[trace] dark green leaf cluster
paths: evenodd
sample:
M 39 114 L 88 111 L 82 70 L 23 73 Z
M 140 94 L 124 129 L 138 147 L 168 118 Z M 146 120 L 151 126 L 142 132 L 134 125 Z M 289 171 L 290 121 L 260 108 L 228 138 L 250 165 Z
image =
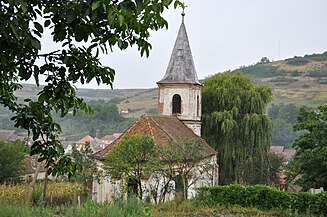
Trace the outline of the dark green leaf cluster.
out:
M 244 207 L 255 207 L 262 210 L 267 210 L 276 209 L 287 210 L 304 214 L 311 214 L 325 216 L 327 215 L 327 193 L 323 192 L 315 195 L 303 192 L 299 193 L 291 193 L 277 190 L 277 189 L 266 186 L 258 185 L 252 186 L 230 185 L 227 186 L 203 187 L 199 189 L 199 193 L 197 199 L 202 203 L 210 205 L 225 205 L 223 206 L 238 205 Z
M 107 170 L 112 180 L 117 179 L 135 180 L 137 182 L 138 190 L 138 195 L 141 200 L 142 198 L 142 186 L 141 182 L 143 176 L 148 176 L 159 168 L 161 167 L 161 163 L 155 151 L 154 141 L 151 137 L 138 134 L 134 134 L 130 135 L 125 135 L 121 141 L 112 148 L 106 157 L 105 164 Z
M 239 69 L 234 71 L 234 72 L 241 71 L 244 75 L 249 76 L 253 78 L 267 78 L 271 77 L 282 76 L 284 72 L 279 70 L 278 69 L 276 66 L 267 65 L 266 63 L 257 63 L 259 64 L 251 65 L 246 67 L 242 67 Z
M 267 105 L 272 99 L 272 92 L 270 87 L 262 85 L 257 85 L 251 82 L 251 80 L 240 73 L 228 73 L 218 74 L 208 78 L 204 82 L 204 87 L 202 91 L 202 106 L 203 116 L 202 135 L 219 153 L 218 163 L 220 166 L 220 183 L 225 184 L 237 182 L 240 183 L 270 183 L 268 172 L 268 156 L 271 140 L 271 122 L 264 113 Z
M 286 60 L 286 63 L 290 65 L 300 66 L 303 65 L 307 65 L 305 64 L 309 63 L 309 60 L 304 58 L 294 58 Z
M 68 172 L 63 168 L 73 169 L 77 166 L 70 165 L 70 158 L 61 158 L 63 151 L 62 145 L 57 141 L 58 135 L 61 131 L 60 126 L 54 122 L 51 114 L 52 110 L 59 113 L 62 117 L 71 111 L 75 113 L 79 109 L 89 112 L 91 108 L 86 105 L 82 98 L 76 97 L 76 90 L 73 84 L 79 82 L 83 84 L 95 80 L 98 84 L 102 83 L 112 86 L 115 72 L 112 68 L 102 65 L 99 60 L 99 52 L 107 53 L 115 47 L 123 50 L 130 46 L 136 45 L 141 54 L 148 56 L 151 46 L 148 41 L 151 30 L 157 30 L 168 26 L 167 22 L 162 16 L 163 11 L 168 8 L 171 4 L 183 6 L 178 0 L 139 0 L 135 1 L 129 0 L 118 1 L 112 0 L 60 1 L 20 0 L 6 0 L 0 2 L 0 103 L 9 108 L 14 114 L 15 127 L 26 129 L 31 134 L 34 142 L 31 149 L 31 154 L 40 154 L 40 161 L 45 159 L 50 172 L 54 174 L 61 171 Z M 26 99 L 25 103 L 21 104 L 17 102 L 14 92 L 22 87 L 19 83 L 32 78 L 39 85 L 40 78 L 44 78 L 45 86 L 38 96 L 37 100 Z M 51 47 L 51 43 L 47 44 L 41 44 L 45 32 L 50 32 L 53 42 L 61 47 L 57 50 L 53 50 L 46 53 L 41 53 L 41 48 Z
M 297 179 L 297 183 L 301 185 L 304 189 L 325 187 L 323 188 L 327 190 L 327 140 L 326 136 L 327 132 L 327 104 L 323 104 L 314 110 L 309 110 L 302 108 L 298 117 L 298 123 L 294 127 L 295 130 L 304 132 L 298 139 L 297 138 L 293 144 L 293 146 L 298 150 L 290 166 L 290 170 L 289 177 L 290 179 L 294 178 Z
M 302 133 L 300 132 L 294 132 L 293 129 L 293 125 L 298 122 L 297 121 L 297 117 L 299 113 L 300 107 L 294 104 L 290 103 L 291 104 L 274 104 L 270 105 L 267 114 L 272 120 L 273 124 L 272 135 L 272 145 L 279 146 L 291 147 L 291 146 L 296 138 Z
M 86 143 L 79 151 L 76 146 L 73 146 L 72 152 L 70 156 L 73 160 L 73 161 L 77 163 L 77 167 L 78 173 L 74 174 L 70 179 L 71 181 L 75 181 L 79 182 L 83 184 L 84 192 L 84 196 L 87 197 L 91 195 L 91 193 L 89 187 L 90 183 L 91 183 L 95 180 L 99 180 L 100 178 L 100 174 L 98 171 L 98 169 L 94 155 L 90 145 L 90 143 Z
M 25 168 L 25 163 L 24 159 L 27 154 L 25 151 L 26 147 L 23 143 L 19 142 L 5 142 L 0 140 L 0 183 L 6 182 L 19 181 L 19 176 L 24 174 Z

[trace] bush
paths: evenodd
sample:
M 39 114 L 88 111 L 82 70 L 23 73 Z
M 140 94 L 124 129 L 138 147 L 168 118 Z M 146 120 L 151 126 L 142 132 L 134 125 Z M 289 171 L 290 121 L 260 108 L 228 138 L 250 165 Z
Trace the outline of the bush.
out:
M 293 77 L 298 77 L 305 73 L 305 72 L 300 71 L 296 70 L 292 71 L 287 71 L 288 74 Z
M 305 65 L 310 61 L 304 58 L 298 57 L 295 58 L 294 58 L 286 60 L 286 63 L 290 65 L 297 65 L 295 66 Z
M 283 71 L 279 71 L 277 70 L 278 68 L 274 66 L 272 66 L 265 64 L 257 64 L 252 66 L 242 67 L 238 70 L 241 71 L 244 75 L 256 78 L 264 78 L 280 76 L 283 74 Z M 232 71 L 234 72 L 238 71 L 237 69 L 236 71 Z
M 323 77 L 327 77 L 327 71 L 310 71 L 308 75 L 310 77 L 319 78 Z
M 288 84 L 299 80 L 297 79 L 296 79 L 285 77 L 279 77 L 269 80 L 270 82 Z
M 302 213 L 311 213 L 317 215 L 327 215 L 327 192 L 316 194 L 315 195 L 303 192 L 299 193 L 292 193 L 280 191 L 271 187 L 260 185 L 250 186 L 230 185 L 228 186 L 202 187 L 198 190 L 199 192 L 197 200 L 205 204 L 213 206 L 220 205 L 226 206 L 237 205 L 244 207 L 254 207 L 263 210 L 279 209 L 292 211 Z

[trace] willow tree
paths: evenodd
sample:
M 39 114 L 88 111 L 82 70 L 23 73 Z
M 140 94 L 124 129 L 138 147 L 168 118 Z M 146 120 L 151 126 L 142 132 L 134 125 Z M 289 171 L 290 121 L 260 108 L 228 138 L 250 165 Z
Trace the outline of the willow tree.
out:
M 265 114 L 267 104 L 272 100 L 272 91 L 270 87 L 263 85 L 254 84 L 251 80 L 240 73 L 233 73 L 228 72 L 221 74 L 217 74 L 204 80 L 204 87 L 202 91 L 202 98 L 203 102 L 202 106 L 203 116 L 202 135 L 218 152 L 218 163 L 220 167 L 219 179 L 221 184 L 238 183 L 256 184 L 257 183 L 270 183 L 270 176 L 269 151 L 271 139 L 271 123 Z

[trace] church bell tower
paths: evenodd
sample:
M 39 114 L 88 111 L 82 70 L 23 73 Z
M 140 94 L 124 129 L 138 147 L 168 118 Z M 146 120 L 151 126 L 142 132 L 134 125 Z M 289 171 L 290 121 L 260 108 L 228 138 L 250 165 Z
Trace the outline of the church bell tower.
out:
M 201 91 L 202 85 L 198 80 L 190 47 L 184 22 L 184 12 L 182 15 L 182 21 L 166 72 L 163 78 L 157 82 L 159 88 L 158 97 L 158 114 L 163 115 L 175 115 L 196 134 L 200 137 L 201 131 Z

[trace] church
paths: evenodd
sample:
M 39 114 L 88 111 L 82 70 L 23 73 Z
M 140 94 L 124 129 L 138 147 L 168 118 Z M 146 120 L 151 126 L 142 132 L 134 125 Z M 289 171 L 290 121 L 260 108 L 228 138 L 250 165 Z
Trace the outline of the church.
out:
M 124 138 L 124 136 L 137 133 L 150 136 L 154 141 L 155 145 L 162 146 L 172 141 L 176 146 L 176 151 L 183 146 L 182 141 L 195 141 L 201 150 L 198 154 L 201 160 L 192 168 L 192 172 L 187 181 L 191 183 L 186 193 L 188 198 L 193 198 L 196 194 L 196 188 L 203 186 L 210 186 L 218 184 L 218 176 L 217 153 L 206 141 L 201 138 L 201 89 L 203 86 L 198 80 L 188 38 L 184 22 L 184 14 L 182 14 L 182 21 L 166 72 L 163 78 L 157 82 L 158 88 L 158 115 L 143 115 L 133 124 L 127 129 L 123 133 L 120 137 L 104 149 L 95 154 L 99 168 L 101 168 L 105 159 L 105 155 Z M 104 202 L 109 201 L 113 198 L 123 196 L 123 185 L 127 185 L 126 180 L 112 181 L 109 176 L 104 176 L 100 182 L 94 181 L 92 188 L 93 199 L 98 202 Z M 143 180 L 142 193 L 145 197 L 150 197 L 149 193 L 151 185 L 155 182 L 155 177 L 151 175 Z M 177 180 L 173 180 L 170 184 L 172 190 L 165 195 L 165 201 L 171 200 L 175 197 L 178 186 Z M 204 163 L 210 165 L 210 171 L 202 172 L 201 167 Z M 156 195 L 160 195 L 160 187 L 159 187 Z M 165 178 L 163 174 L 158 177 Z M 155 175 L 157 180 L 158 174 Z

